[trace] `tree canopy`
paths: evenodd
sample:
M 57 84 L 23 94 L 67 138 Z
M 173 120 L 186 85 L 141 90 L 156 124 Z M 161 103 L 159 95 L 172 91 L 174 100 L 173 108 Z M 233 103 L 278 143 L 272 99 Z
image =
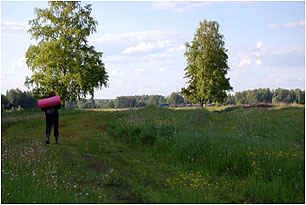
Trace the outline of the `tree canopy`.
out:
M 95 89 L 102 89 L 103 86 L 107 87 L 108 76 L 102 61 L 102 52 L 97 52 L 93 46 L 88 45 L 87 37 L 96 31 L 97 22 L 90 16 L 91 12 L 91 5 L 82 6 L 80 2 L 72 1 L 51 1 L 48 8 L 44 9 L 35 9 L 36 18 L 29 21 L 30 28 L 28 31 L 37 42 L 37 45 L 31 45 L 26 52 L 26 61 L 27 65 L 32 71 L 32 76 L 26 78 L 25 85 L 29 87 L 34 87 L 32 92 L 38 96 L 43 96 L 51 90 L 55 91 L 61 96 L 63 103 L 66 101 L 79 99 L 89 94 L 93 97 Z
M 286 89 L 278 88 L 274 90 L 270 90 L 269 88 L 260 88 L 258 89 L 249 90 L 238 92 L 236 92 L 235 95 L 228 95 L 225 101 L 225 104 L 254 104 L 263 103 L 284 104 L 289 104 L 293 103 L 300 104 L 305 104 L 305 91 L 303 91 L 299 89 L 298 88 L 294 90 L 292 89 L 290 90 Z
M 184 99 L 184 98 L 180 93 L 176 92 L 172 92 L 168 98 L 167 101 L 167 103 L 171 105 L 180 104 L 185 102 Z
M 5 110 L 15 109 L 19 107 L 26 109 L 30 108 L 37 107 L 37 101 L 33 96 L 31 92 L 27 91 L 22 92 L 20 89 L 16 88 L 17 89 L 11 89 L 5 93 L 7 95 L 1 94 L 1 110 L 2 112 Z
M 185 44 L 186 48 L 185 56 L 187 59 L 187 64 L 185 78 L 189 79 L 189 86 L 186 88 L 182 88 L 181 93 L 189 100 L 195 103 L 199 102 L 201 106 L 207 103 L 217 102 L 222 103 L 226 97 L 226 91 L 233 90 L 229 82 L 229 78 L 224 77 L 229 69 L 227 62 L 228 57 L 226 53 L 227 50 L 224 47 L 224 37 L 219 32 L 219 24 L 215 21 L 209 21 L 205 20 L 200 22 L 200 26 L 197 30 L 192 41 Z

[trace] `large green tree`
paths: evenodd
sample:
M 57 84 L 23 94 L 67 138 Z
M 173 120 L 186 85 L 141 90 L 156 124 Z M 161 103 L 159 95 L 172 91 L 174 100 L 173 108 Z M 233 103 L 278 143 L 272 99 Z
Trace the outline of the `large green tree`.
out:
M 90 94 L 93 98 L 95 89 L 102 89 L 103 86 L 107 87 L 108 76 L 102 61 L 102 52 L 97 52 L 93 46 L 88 45 L 87 37 L 96 31 L 97 22 L 90 16 L 91 12 L 91 5 L 83 5 L 79 2 L 73 1 L 51 1 L 48 8 L 44 9 L 35 9 L 36 18 L 29 21 L 30 28 L 28 31 L 38 43 L 29 47 L 26 53 L 26 61 L 27 65 L 32 71 L 32 77 L 27 77 L 25 83 L 29 88 L 33 86 L 33 92 L 38 96 L 43 96 L 51 90 L 55 90 L 61 97 L 64 103 L 69 100 L 75 100 Z
M 174 105 L 184 103 L 184 99 L 183 95 L 182 97 L 180 93 L 176 92 L 172 92 L 168 98 L 167 99 L 167 103 L 171 105 Z
M 203 104 L 215 102 L 222 103 L 226 97 L 226 91 L 233 90 L 229 82 L 229 78 L 226 78 L 226 74 L 229 69 L 227 62 L 228 57 L 226 53 L 227 51 L 224 47 L 224 37 L 219 32 L 219 24 L 215 21 L 209 21 L 205 20 L 200 22 L 200 26 L 197 30 L 192 41 L 185 44 L 186 48 L 185 56 L 187 59 L 187 64 L 185 78 L 189 79 L 189 86 L 186 88 L 182 88 L 181 93 L 189 100 L 195 103 L 200 103 L 201 107 Z

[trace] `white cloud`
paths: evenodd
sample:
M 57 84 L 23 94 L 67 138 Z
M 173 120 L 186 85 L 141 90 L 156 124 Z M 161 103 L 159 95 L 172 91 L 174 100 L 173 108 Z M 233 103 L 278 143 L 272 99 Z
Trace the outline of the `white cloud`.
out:
M 26 59 L 23 55 L 22 57 L 18 57 L 18 59 L 10 65 L 13 67 L 11 68 L 22 67 L 26 65 Z
M 123 83 L 123 80 L 119 80 L 114 83 L 116 83 L 120 85 L 124 84 Z
M 131 54 L 132 52 L 139 51 L 149 51 L 153 49 L 154 47 L 152 43 L 148 42 L 149 43 L 143 42 L 142 43 L 134 47 L 130 47 L 125 49 L 122 53 L 125 54 Z
M 164 72 L 168 69 L 165 67 L 160 67 L 159 71 L 157 72 L 159 73 Z
M 162 52 L 164 53 L 156 53 L 147 55 L 143 57 L 143 60 L 150 64 L 152 64 L 160 62 L 166 63 L 164 62 L 169 62 L 169 60 L 173 61 L 173 58 L 177 57 L 176 56 L 167 52 Z
M 206 6 L 211 5 L 211 2 L 183 2 L 165 1 L 159 1 L 161 2 L 157 2 L 153 3 L 151 9 L 162 10 L 167 10 L 178 13 L 184 13 L 182 12 L 192 11 L 193 9 Z
M 305 67 L 305 46 L 287 47 L 283 47 L 279 48 L 262 46 L 263 44 L 257 42 L 257 46 L 246 48 L 238 48 L 232 47 L 228 53 L 229 57 L 229 64 L 232 67 L 242 68 L 240 67 L 249 68 L 256 66 L 263 66 L 268 69 L 271 67 Z M 259 50 L 258 48 L 261 44 L 261 48 Z
M 251 59 L 243 59 L 238 65 L 238 67 L 243 67 L 247 65 L 250 65 L 251 63 Z
M 125 73 L 121 71 L 120 73 L 118 70 L 113 70 L 108 73 L 108 74 L 110 78 L 115 77 L 123 76 L 124 74 Z
M 160 87 L 161 85 L 161 88 L 168 88 L 169 87 L 167 83 L 161 83 Z
M 263 45 L 263 42 L 262 41 L 258 41 L 256 44 L 256 48 L 260 49 Z
M 136 72 L 140 73 L 138 72 L 144 72 L 144 69 L 142 68 L 138 68 L 140 69 L 136 69 Z
M 149 30 L 147 31 L 135 32 L 119 33 L 121 34 L 111 33 L 105 34 L 100 37 L 94 38 L 90 38 L 89 41 L 90 43 L 94 42 L 99 43 L 110 41 L 115 42 L 113 41 L 118 41 L 122 40 L 136 42 L 148 41 L 148 39 L 156 41 L 161 41 L 161 43 L 170 43 L 166 41 L 171 41 L 168 39 L 183 38 L 188 37 L 188 33 L 176 32 L 172 32 L 160 30 Z
M 173 32 L 162 30 L 148 30 L 150 31 L 132 32 L 117 34 L 113 33 L 109 34 L 105 34 L 99 37 L 90 39 L 89 41 L 94 44 L 96 48 L 103 50 L 108 47 L 107 52 L 104 52 L 105 62 L 119 62 L 123 60 L 135 61 L 136 59 L 134 55 L 126 55 L 137 53 L 137 61 L 139 61 L 141 55 L 146 55 L 146 52 L 150 52 L 150 54 L 157 54 L 169 51 L 183 50 L 184 48 L 183 44 L 188 36 L 188 32 Z M 125 59 L 128 57 L 130 59 Z
M 7 70 L 1 69 L 1 79 L 3 80 L 7 78 L 8 77 L 12 77 L 16 75 L 16 73 L 14 70 L 10 69 L 10 70 L 5 69 Z
M 180 51 L 185 49 L 185 46 L 183 45 L 179 45 L 181 46 L 172 47 L 168 49 L 170 52 L 175 51 Z
M 161 40 L 163 41 L 158 41 L 157 43 L 159 48 L 162 48 L 169 45 L 170 43 L 171 45 L 171 41 L 169 40 Z
M 287 27 L 296 28 L 305 28 L 305 21 L 301 21 L 297 22 L 292 22 L 281 24 L 269 24 L 269 27 L 274 28 L 286 27 L 289 28 Z
M 7 21 L 3 21 L 5 22 L 1 22 L 1 30 L 2 32 L 15 33 L 26 32 L 28 29 L 28 23 L 26 22 L 19 23 L 15 22 Z
M 118 62 L 126 60 L 127 57 L 123 55 L 113 55 L 109 56 L 105 58 L 104 57 L 104 61 L 105 63 Z
M 271 49 L 266 51 L 270 53 L 271 54 L 276 55 L 280 55 L 289 54 L 293 53 L 298 55 L 306 53 L 305 52 L 305 48 L 303 47 L 291 47 L 289 48 L 285 48 Z
M 172 51 L 177 50 L 175 51 L 183 50 L 185 46 L 173 47 L 173 42 L 172 44 L 171 40 L 160 40 L 158 41 L 146 42 L 142 42 L 136 46 L 132 46 L 125 49 L 124 50 L 122 53 L 123 54 L 130 54 L 137 51 L 150 51 L 154 49 L 158 49 L 169 48 L 168 51 Z M 168 47 L 172 47 L 170 48 Z
M 258 66 L 261 66 L 262 64 L 262 60 L 260 59 L 259 58 L 256 62 L 257 67 Z

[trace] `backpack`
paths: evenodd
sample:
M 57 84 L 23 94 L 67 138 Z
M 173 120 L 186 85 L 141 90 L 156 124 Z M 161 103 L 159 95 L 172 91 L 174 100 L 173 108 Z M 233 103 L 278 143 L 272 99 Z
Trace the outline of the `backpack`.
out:
M 57 111 L 54 106 L 46 110 L 46 114 L 52 115 L 57 114 Z

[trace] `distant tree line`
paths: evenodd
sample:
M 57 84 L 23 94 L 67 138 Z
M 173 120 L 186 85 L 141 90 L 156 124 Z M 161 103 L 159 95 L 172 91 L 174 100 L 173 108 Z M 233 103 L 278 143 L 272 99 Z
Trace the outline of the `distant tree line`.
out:
M 177 92 L 172 92 L 169 97 L 165 97 L 161 95 L 152 95 L 132 96 L 127 96 L 117 97 L 114 102 L 115 109 L 116 108 L 136 107 L 156 106 L 157 106 L 161 104 L 170 104 L 168 105 L 184 103 L 184 98 L 181 94 Z
M 150 106 L 158 106 L 161 104 L 167 104 L 171 105 L 183 103 L 190 103 L 186 101 L 185 101 L 183 96 L 178 92 L 172 92 L 169 97 L 165 97 L 161 95 L 152 95 L 130 96 L 122 96 L 118 97 L 115 99 L 100 99 L 96 100 L 92 99 L 87 100 L 85 99 L 79 100 L 75 102 L 66 102 L 66 103 L 65 107 L 74 109 L 77 108 L 81 109 L 102 108 L 136 108 Z
M 292 103 L 301 104 L 305 104 L 305 91 L 303 91 L 299 89 L 291 90 L 279 88 L 274 90 L 270 90 L 269 88 L 264 88 L 266 89 L 257 89 L 244 91 L 240 92 L 236 92 L 235 95 L 228 95 L 225 101 L 225 104 L 249 104 L 266 103 L 281 104 L 279 103 L 288 104 Z
M 28 91 L 25 91 L 23 92 L 17 88 L 16 89 L 12 89 L 6 92 L 6 94 L 1 94 L 1 109 L 2 113 L 4 110 L 22 109 L 26 109 L 30 108 L 37 107 L 37 99 L 34 98 L 32 92 Z
M 104 108 L 114 108 L 114 100 L 112 99 L 95 99 L 97 100 L 90 98 L 92 99 L 80 99 L 76 101 L 66 101 L 65 106 L 66 108 L 71 109 L 87 109 Z
M 169 96 L 165 97 L 161 95 L 152 95 L 130 96 L 121 96 L 114 99 L 80 99 L 76 101 L 66 101 L 65 107 L 69 109 L 83 109 L 106 108 L 128 108 L 137 107 L 135 108 L 150 106 L 158 106 L 161 104 L 177 105 L 182 103 L 189 104 L 191 103 L 183 97 L 179 92 L 172 92 Z M 236 104 L 234 105 L 245 104 L 270 103 L 277 104 L 281 103 L 288 104 L 292 103 L 301 104 L 305 104 L 305 92 L 299 89 L 291 90 L 279 88 L 271 91 L 268 87 L 264 89 L 257 89 L 237 92 L 233 95 L 229 94 L 226 99 L 224 104 Z M 22 91 L 17 88 L 7 91 L 5 95 L 1 93 L 1 111 L 7 110 L 20 109 L 37 108 L 37 100 L 30 91 Z

